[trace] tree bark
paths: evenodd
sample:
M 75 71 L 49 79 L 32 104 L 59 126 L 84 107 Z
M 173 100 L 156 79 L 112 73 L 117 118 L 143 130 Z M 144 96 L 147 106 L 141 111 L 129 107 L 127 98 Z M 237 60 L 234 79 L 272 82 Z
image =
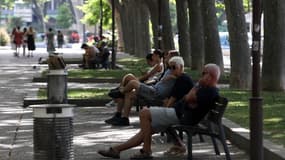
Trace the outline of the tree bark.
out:
M 250 87 L 251 81 L 251 73 L 250 56 L 246 25 L 243 6 L 243 1 L 241 0 L 231 1 L 233 0 L 225 0 L 225 5 L 227 17 L 228 27 L 229 32 L 230 52 L 231 67 L 230 82 L 230 87 L 234 88 L 247 89 Z
M 39 20 L 42 27 L 44 34 L 46 31 L 46 26 L 44 22 L 44 17 L 43 10 L 39 5 L 36 0 L 32 0 L 32 2 L 35 6 L 36 16 L 37 14 L 38 20 Z
M 185 66 L 191 67 L 191 53 L 189 29 L 189 24 L 187 14 L 187 0 L 176 0 L 177 21 L 178 29 L 178 33 L 179 37 L 178 38 L 180 55 L 184 58 Z
M 159 47 L 158 36 L 159 30 L 158 26 L 159 24 L 158 20 L 159 18 L 158 14 L 159 16 L 158 7 L 158 0 L 145 0 L 145 2 L 147 5 L 150 13 L 150 17 L 152 30 L 153 38 L 152 36 L 153 47 L 156 49 L 160 48 Z
M 115 0 L 115 5 L 117 10 L 120 15 L 121 23 L 122 35 L 123 33 L 122 39 L 123 37 L 125 51 L 130 54 L 133 54 L 140 57 L 144 57 L 146 53 L 150 53 L 150 46 L 149 27 L 148 23 L 149 17 L 149 13 L 147 8 L 143 0 L 136 1 L 130 0 L 124 0 L 120 2 L 116 1 Z
M 273 91 L 284 90 L 285 88 L 285 54 L 284 56 L 285 48 L 285 18 L 284 20 L 285 14 L 285 0 L 264 0 L 264 45 L 262 75 L 262 85 L 264 90 L 269 90 Z
M 220 68 L 223 73 L 224 66 L 223 61 L 223 57 L 220 44 L 218 29 L 217 21 L 215 4 L 215 0 L 207 0 L 209 1 L 202 0 L 202 11 L 204 28 L 205 48 L 205 63 L 214 63 L 218 65 L 219 65 Z
M 204 37 L 203 27 L 204 29 L 203 23 L 201 9 L 201 0 L 188 0 L 189 12 L 190 33 L 191 49 L 191 53 L 192 61 L 191 70 L 197 70 L 202 71 L 202 69 L 204 65 L 204 56 L 205 52 Z
M 169 4 L 169 0 L 161 0 L 161 19 L 163 28 L 162 29 L 162 45 L 161 49 L 165 51 L 171 50 L 175 49 L 173 38 L 173 34 L 172 29 L 170 15 Z

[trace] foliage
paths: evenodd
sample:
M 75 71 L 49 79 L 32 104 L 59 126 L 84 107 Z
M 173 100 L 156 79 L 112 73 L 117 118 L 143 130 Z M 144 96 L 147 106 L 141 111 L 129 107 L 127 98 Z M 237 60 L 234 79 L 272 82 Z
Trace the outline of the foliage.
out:
M 0 9 L 4 8 L 5 9 L 10 9 L 14 6 L 14 2 L 16 1 L 13 0 L 0 0 Z
M 244 8 L 245 12 L 250 12 L 251 10 L 251 0 L 243 0 Z
M 23 21 L 21 17 L 10 17 L 8 21 L 9 21 L 8 27 L 9 25 L 8 29 L 9 27 L 9 32 L 13 30 L 12 29 L 18 26 L 23 26 Z
M 284 92 L 262 92 L 263 102 L 263 123 L 265 132 L 264 133 L 265 138 L 271 139 L 274 143 L 281 144 L 285 146 L 285 114 L 284 116 L 285 108 L 285 96 Z M 231 120 L 242 126 L 242 127 L 249 128 L 249 105 L 250 91 L 242 90 L 238 90 L 222 89 L 221 94 L 229 99 L 229 106 L 226 111 L 225 116 Z
M 70 8 L 68 4 L 67 3 L 63 3 L 63 4 L 59 6 L 58 11 L 58 13 L 56 17 L 56 24 L 58 28 L 62 29 L 66 29 L 70 27 L 73 23 L 72 11 L 71 13 Z
M 8 43 L 10 39 L 9 35 L 5 29 L 1 28 L 0 29 L 0 46 L 4 46 L 8 44 L 6 43 Z
M 85 3 L 82 7 L 78 7 L 84 12 L 84 17 L 82 21 L 90 25 L 95 25 L 99 23 L 100 21 L 100 0 L 88 0 L 86 4 Z M 111 29 L 112 20 L 111 17 L 112 11 L 110 6 L 107 1 L 103 0 L 102 0 L 103 20 L 103 28 L 110 29 Z

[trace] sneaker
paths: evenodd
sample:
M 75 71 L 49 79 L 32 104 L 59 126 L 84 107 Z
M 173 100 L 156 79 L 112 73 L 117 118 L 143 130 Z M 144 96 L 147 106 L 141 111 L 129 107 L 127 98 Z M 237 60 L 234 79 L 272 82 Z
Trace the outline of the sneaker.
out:
M 105 120 L 105 123 L 110 124 L 116 123 L 115 122 L 120 120 L 121 116 L 121 113 L 117 112 L 114 116 L 109 119 Z
M 116 159 L 120 159 L 120 153 L 116 151 L 111 147 L 110 146 L 109 150 L 99 150 L 97 153 L 105 157 L 108 157 Z
M 108 97 L 109 96 L 113 98 L 124 98 L 124 94 L 119 91 L 120 90 L 114 90 L 116 91 L 111 91 L 108 93 Z
M 117 126 L 129 126 L 130 125 L 129 118 L 125 117 L 120 117 L 122 118 L 115 119 L 117 120 L 112 122 L 114 123 L 111 123 L 112 125 Z
M 107 107 L 114 107 L 118 104 L 112 100 L 104 105 Z

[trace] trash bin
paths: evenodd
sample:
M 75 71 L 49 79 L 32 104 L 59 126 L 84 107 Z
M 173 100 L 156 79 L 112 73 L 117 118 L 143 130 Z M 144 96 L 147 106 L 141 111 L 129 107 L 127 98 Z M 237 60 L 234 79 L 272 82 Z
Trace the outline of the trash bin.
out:
M 33 136 L 34 144 L 34 160 L 74 160 L 73 137 L 73 109 L 74 105 L 66 104 L 42 104 L 40 105 L 32 105 L 29 107 L 33 108 L 34 128 Z
M 67 103 L 67 71 L 63 69 L 59 69 L 57 70 L 49 70 L 48 74 L 47 75 L 47 86 L 48 90 L 47 91 L 48 103 L 51 104 L 58 104 Z

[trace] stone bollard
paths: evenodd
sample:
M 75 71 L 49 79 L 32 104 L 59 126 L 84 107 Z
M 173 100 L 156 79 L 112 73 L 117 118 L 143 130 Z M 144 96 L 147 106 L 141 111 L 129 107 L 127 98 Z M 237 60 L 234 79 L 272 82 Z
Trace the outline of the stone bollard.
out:
M 58 69 L 56 70 L 49 70 L 49 72 L 47 75 L 47 91 L 48 103 L 51 104 L 58 104 L 67 103 L 67 71 L 63 69 Z
M 32 105 L 29 107 L 33 108 L 34 128 L 34 133 L 33 137 L 34 143 L 34 160 L 74 160 L 73 135 L 73 109 L 74 105 L 66 104 L 42 104 L 40 105 Z

